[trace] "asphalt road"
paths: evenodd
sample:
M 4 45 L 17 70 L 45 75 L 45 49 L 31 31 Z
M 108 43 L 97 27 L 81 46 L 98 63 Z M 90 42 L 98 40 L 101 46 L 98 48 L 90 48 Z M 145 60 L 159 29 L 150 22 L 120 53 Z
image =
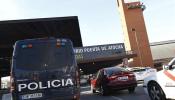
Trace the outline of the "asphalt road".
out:
M 123 90 L 114 92 L 108 96 L 101 96 L 100 94 L 96 93 L 97 94 L 92 94 L 90 90 L 90 86 L 83 86 L 85 87 L 81 87 L 81 100 L 150 100 L 148 96 L 145 94 L 142 86 L 138 86 L 135 91 L 135 93 L 129 94 L 130 93 L 126 90 Z

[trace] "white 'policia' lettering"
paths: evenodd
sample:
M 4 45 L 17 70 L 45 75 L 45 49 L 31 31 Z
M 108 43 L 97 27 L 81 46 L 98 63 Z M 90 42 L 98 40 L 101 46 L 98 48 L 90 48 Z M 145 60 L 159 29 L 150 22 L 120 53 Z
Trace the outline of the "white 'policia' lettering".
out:
M 60 79 L 62 80 L 57 80 L 47 81 L 46 85 L 44 87 L 42 82 L 33 82 L 26 84 L 18 84 L 18 91 L 20 92 L 23 90 L 21 89 L 26 89 L 26 88 L 30 90 L 44 89 L 51 88 L 51 87 L 55 88 L 63 86 L 68 86 L 68 85 L 72 86 L 73 84 L 72 79 Z

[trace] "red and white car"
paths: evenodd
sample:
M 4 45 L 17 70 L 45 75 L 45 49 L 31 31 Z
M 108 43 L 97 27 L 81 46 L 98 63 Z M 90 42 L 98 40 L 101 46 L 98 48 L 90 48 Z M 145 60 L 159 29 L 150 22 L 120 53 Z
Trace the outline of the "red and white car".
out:
M 175 99 L 175 58 L 171 60 L 169 64 L 163 67 L 163 70 L 160 71 L 155 73 L 148 77 L 144 79 L 144 89 L 149 96 L 150 96 L 151 100 L 162 100 L 171 99 Z
M 134 74 L 126 69 L 121 67 L 108 67 L 110 68 L 106 68 L 100 69 L 97 73 L 97 74 L 91 81 L 91 89 L 93 93 L 97 92 L 97 91 L 101 93 L 103 95 L 108 95 L 111 90 L 117 90 L 128 89 L 129 92 L 132 93 L 135 91 L 135 87 L 137 87 L 137 82 Z

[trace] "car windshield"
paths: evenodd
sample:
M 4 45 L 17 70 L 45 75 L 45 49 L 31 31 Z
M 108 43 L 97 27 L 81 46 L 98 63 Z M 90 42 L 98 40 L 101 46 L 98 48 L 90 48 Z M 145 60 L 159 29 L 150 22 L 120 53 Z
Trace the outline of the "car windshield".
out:
M 175 65 L 175 58 L 174 58 L 167 64 L 170 65 Z
M 16 58 L 16 65 L 18 68 L 19 69 L 36 70 L 47 70 L 60 68 L 67 66 L 71 66 L 73 62 L 72 61 L 73 54 L 69 48 L 69 46 L 63 45 L 59 47 L 56 46 L 56 41 L 55 43 L 51 43 L 49 42 L 47 43 L 36 43 L 32 44 L 32 48 L 23 48 L 22 45 L 20 45 L 18 46 L 18 50 Z

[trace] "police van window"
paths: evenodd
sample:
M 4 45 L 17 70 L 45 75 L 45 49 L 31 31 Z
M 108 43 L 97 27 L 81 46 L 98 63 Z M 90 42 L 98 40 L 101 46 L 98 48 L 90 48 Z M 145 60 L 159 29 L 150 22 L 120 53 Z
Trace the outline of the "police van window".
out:
M 62 68 L 68 65 L 70 66 L 73 63 L 71 59 L 72 59 L 72 53 L 69 47 L 70 46 L 63 45 L 65 46 L 59 46 L 61 47 L 57 48 L 56 43 L 52 43 L 48 42 L 49 43 L 36 43 L 31 45 L 33 45 L 32 48 L 22 48 L 22 46 L 19 46 L 17 55 L 16 60 L 16 65 L 19 69 L 34 70 L 48 70 L 55 69 L 59 67 L 59 68 L 63 67 Z

